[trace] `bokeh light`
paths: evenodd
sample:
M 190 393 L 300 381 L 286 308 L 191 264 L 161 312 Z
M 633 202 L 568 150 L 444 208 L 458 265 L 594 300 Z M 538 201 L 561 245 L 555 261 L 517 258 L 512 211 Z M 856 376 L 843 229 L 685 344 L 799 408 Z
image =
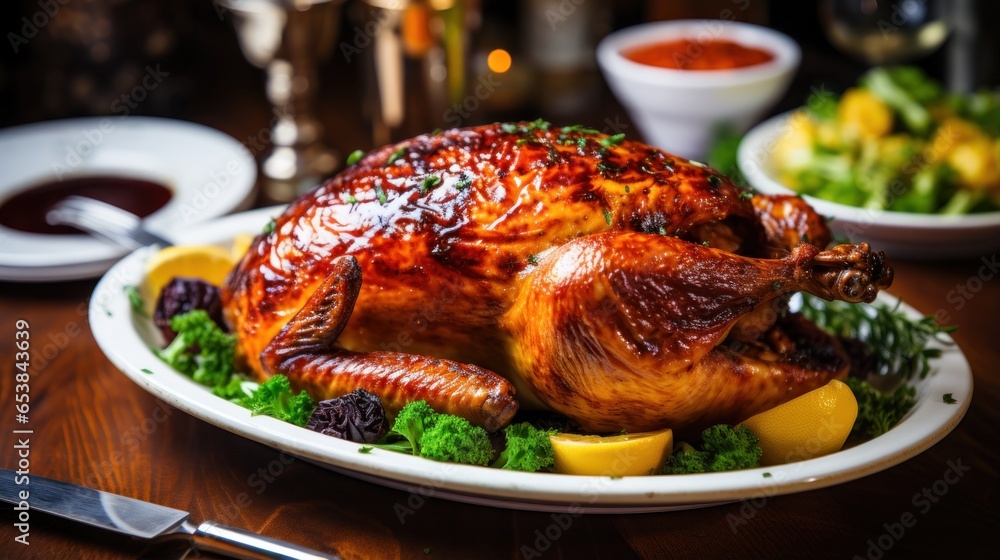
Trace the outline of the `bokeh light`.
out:
M 510 69 L 512 62 L 510 54 L 505 49 L 493 49 L 488 55 L 487 60 L 487 64 L 490 70 L 497 73 L 504 73 Z

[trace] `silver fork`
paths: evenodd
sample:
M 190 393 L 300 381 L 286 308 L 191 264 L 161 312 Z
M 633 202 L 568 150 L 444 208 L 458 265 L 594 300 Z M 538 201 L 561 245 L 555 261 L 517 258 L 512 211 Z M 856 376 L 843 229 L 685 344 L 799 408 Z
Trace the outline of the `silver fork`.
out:
M 95 199 L 75 195 L 70 196 L 56 204 L 46 215 L 46 221 L 52 225 L 66 225 L 75 227 L 101 239 L 132 250 L 151 245 L 169 246 L 173 243 L 147 230 L 143 227 L 141 218 L 125 210 Z

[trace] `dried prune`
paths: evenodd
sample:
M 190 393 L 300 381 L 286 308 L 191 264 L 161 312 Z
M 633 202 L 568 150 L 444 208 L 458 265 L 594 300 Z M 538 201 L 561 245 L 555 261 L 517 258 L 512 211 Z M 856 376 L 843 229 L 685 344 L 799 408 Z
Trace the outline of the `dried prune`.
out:
M 174 277 L 162 290 L 157 300 L 153 320 L 155 325 L 159 330 L 168 344 L 174 339 L 176 335 L 170 326 L 170 321 L 174 316 L 198 309 L 205 310 L 213 321 L 224 331 L 229 332 L 222 315 L 222 308 L 219 288 L 198 278 Z
M 377 396 L 363 389 L 357 389 L 351 393 L 337 398 L 319 402 L 307 424 L 306 428 L 328 435 L 360 443 L 374 443 L 383 437 L 390 428 L 383 405 Z

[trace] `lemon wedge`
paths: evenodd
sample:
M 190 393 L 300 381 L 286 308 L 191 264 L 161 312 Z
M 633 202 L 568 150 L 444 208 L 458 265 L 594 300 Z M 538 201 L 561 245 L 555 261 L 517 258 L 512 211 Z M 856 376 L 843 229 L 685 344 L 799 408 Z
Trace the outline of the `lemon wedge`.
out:
M 776 465 L 823 456 L 840 450 L 851 431 L 858 412 L 857 401 L 851 389 L 841 381 L 832 380 L 828 384 L 745 420 L 742 424 L 757 436 L 762 450 L 761 465 Z
M 673 436 L 671 429 L 658 430 L 660 431 L 607 436 L 564 434 L 555 434 L 550 436 L 554 454 L 554 471 L 565 474 L 604 476 L 616 477 L 654 474 L 659 473 L 672 450 Z
M 162 289 L 175 277 L 198 278 L 217 286 L 221 285 L 229 272 L 237 262 L 231 251 L 217 246 L 205 245 L 183 245 L 163 248 L 145 262 L 145 277 L 141 287 L 141 292 L 146 303 L 147 311 L 151 312 Z

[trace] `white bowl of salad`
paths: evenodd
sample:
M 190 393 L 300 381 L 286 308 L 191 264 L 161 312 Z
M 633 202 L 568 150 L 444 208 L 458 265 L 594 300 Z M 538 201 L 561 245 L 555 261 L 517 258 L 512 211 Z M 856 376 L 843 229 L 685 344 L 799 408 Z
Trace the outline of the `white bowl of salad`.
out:
M 816 90 L 803 108 L 767 120 L 750 131 L 740 143 L 737 158 L 739 168 L 749 184 L 760 192 L 801 194 L 822 214 L 831 217 L 833 231 L 855 242 L 868 241 L 894 258 L 935 259 L 987 256 L 1000 249 L 1000 90 L 960 96 L 944 94 L 941 86 L 913 67 L 874 68 L 862 77 L 858 85 L 839 96 Z

